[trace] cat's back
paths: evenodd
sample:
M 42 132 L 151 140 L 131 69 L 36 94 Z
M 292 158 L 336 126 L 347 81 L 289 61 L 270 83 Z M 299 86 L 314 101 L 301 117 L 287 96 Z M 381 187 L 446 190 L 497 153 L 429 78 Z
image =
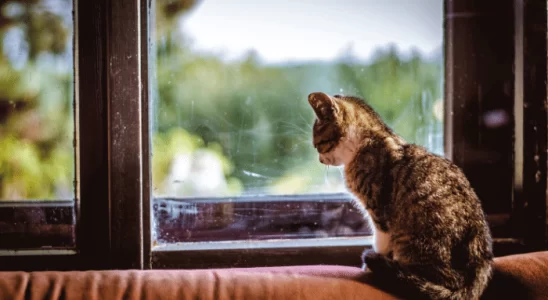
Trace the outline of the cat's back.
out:
M 430 152 L 422 146 L 411 144 L 403 146 L 401 157 L 394 163 L 392 169 L 392 175 L 397 186 L 406 187 L 417 189 L 417 193 L 431 194 L 431 192 L 444 190 L 453 194 L 459 194 L 472 190 L 469 182 L 461 169 L 449 160 L 445 158 Z
M 440 156 L 431 153 L 421 146 L 410 144 L 404 147 L 401 158 L 395 162 L 392 169 L 393 185 L 392 199 L 393 203 L 393 211 L 395 219 L 406 218 L 404 224 L 418 228 L 431 227 L 438 223 L 441 232 L 452 228 L 464 226 L 473 220 L 483 223 L 483 215 L 479 199 L 461 169 L 450 161 Z

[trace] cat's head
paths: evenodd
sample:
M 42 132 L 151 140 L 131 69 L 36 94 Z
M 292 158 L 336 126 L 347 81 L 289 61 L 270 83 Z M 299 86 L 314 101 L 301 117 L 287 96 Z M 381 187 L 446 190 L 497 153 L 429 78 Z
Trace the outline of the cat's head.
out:
M 315 113 L 316 117 L 313 127 L 313 144 L 319 154 L 319 159 L 321 163 L 328 165 L 338 166 L 346 164 L 354 157 L 360 146 L 365 141 L 376 136 L 381 137 L 393 134 L 391 131 L 380 118 L 376 112 L 361 99 L 355 97 L 338 95 L 330 96 L 321 92 L 315 92 L 308 95 L 308 100 Z

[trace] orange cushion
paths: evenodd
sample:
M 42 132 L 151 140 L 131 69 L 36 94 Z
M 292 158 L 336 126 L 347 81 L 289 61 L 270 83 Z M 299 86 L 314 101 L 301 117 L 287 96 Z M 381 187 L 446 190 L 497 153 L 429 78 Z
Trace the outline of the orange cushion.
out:
M 366 274 L 358 268 L 338 266 L 299 266 L 290 267 L 202 270 L 102 271 L 72 272 L 0 272 L 0 299 L 194 299 L 357 299 L 397 299 L 389 293 L 372 285 L 370 274 Z M 485 295 L 484 299 L 548 299 L 548 252 L 533 253 L 497 258 L 495 275 Z M 397 292 L 397 287 L 393 286 L 390 292 Z

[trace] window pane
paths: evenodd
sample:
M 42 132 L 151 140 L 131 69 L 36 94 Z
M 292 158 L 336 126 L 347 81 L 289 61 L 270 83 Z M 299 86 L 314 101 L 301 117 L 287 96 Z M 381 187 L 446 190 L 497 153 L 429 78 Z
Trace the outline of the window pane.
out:
M 0 192 L 0 248 L 47 246 L 66 246 L 72 244 L 74 183 L 74 158 L 73 74 L 72 38 L 73 34 L 72 0 L 44 0 L 32 1 L 10 0 L 0 2 Z M 58 240 L 39 240 L 38 236 L 48 236 L 57 235 Z M 28 239 L 17 243 L 17 238 Z
M 321 91 L 331 94 L 347 94 L 365 98 L 397 132 L 408 141 L 424 145 L 436 153 L 443 154 L 443 109 L 442 2 L 425 0 L 357 1 L 178 1 L 176 6 L 172 1 L 157 0 L 153 9 L 154 25 L 152 76 L 153 129 L 152 144 L 152 174 L 157 243 L 171 242 L 274 238 L 351 236 L 369 234 L 367 224 L 349 203 L 341 169 L 320 164 L 311 141 L 314 116 L 306 99 L 310 92 Z
M 0 6 L 0 120 L 2 125 L 0 131 L 0 198 L 4 200 L 41 199 L 72 199 L 74 194 L 73 189 L 74 170 L 73 139 L 74 122 L 72 109 L 73 91 L 72 33 L 72 2 L 68 0 L 15 1 L 3 2 Z

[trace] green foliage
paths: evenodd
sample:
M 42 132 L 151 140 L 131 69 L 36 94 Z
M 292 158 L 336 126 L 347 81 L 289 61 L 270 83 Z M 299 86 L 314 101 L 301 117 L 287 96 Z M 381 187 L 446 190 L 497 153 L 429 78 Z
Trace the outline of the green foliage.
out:
M 73 178 L 71 169 L 67 170 L 67 166 L 72 166 L 73 162 L 73 152 L 60 148 L 55 148 L 44 158 L 39 144 L 34 143 L 14 137 L 13 135 L 8 135 L 0 137 L 0 143 L 2 146 L 2 151 L 0 151 L 0 183 L 1 181 L 0 190 L 1 194 L 4 199 L 39 199 L 48 198 L 44 195 L 54 195 L 57 189 L 70 189 Z
M 221 194 L 234 195 L 245 193 L 295 193 L 324 191 L 338 170 L 327 170 L 317 162 L 317 156 L 311 142 L 311 129 L 313 114 L 306 100 L 308 93 L 315 91 L 350 94 L 364 97 L 407 140 L 432 147 L 441 145 L 440 141 L 430 141 L 433 134 L 441 133 L 441 120 L 434 118 L 433 108 L 436 100 L 441 98 L 441 61 L 427 61 L 416 53 L 405 59 L 392 47 L 380 49 L 370 62 L 360 62 L 348 54 L 331 63 L 302 63 L 279 65 L 264 65 L 253 51 L 238 62 L 225 62 L 216 56 L 191 51 L 184 36 L 175 30 L 181 16 L 197 5 L 195 0 L 156 0 L 156 48 L 152 76 L 153 91 L 152 182 L 156 195 L 170 195 L 173 183 L 171 176 L 174 158 L 181 154 L 195 159 L 201 155 L 215 158 L 220 164 L 227 187 Z M 73 121 L 72 103 L 73 87 L 72 63 L 70 57 L 72 27 L 69 0 L 52 1 L 58 6 L 46 6 L 44 0 L 15 0 L 0 3 L 0 130 L 0 199 L 40 199 L 73 198 L 72 185 L 74 176 Z M 22 35 L 25 46 L 15 50 L 4 47 L 14 32 Z M 194 189 L 180 183 L 176 195 L 193 195 Z M 339 189 L 340 183 L 335 182 L 330 190 Z
M 57 0 L 53 1 L 37 0 L 11 0 L 0 2 L 0 200 L 73 198 L 74 162 L 73 134 L 74 130 L 73 104 L 73 68 L 70 53 L 72 46 L 72 0 Z M 182 13 L 194 5 L 196 0 L 157 0 L 158 8 L 162 13 L 158 19 L 168 29 Z
M 364 97 L 406 140 L 433 147 L 437 143 L 428 140 L 435 133 L 441 133 L 441 120 L 435 119 L 432 108 L 436 99 L 441 97 L 440 77 L 442 73 L 440 62 L 427 62 L 416 54 L 405 60 L 392 48 L 380 49 L 372 62 L 368 64 L 346 59 L 336 63 L 308 63 L 289 65 L 265 65 L 260 63 L 252 52 L 241 62 L 226 63 L 216 57 L 189 52 L 183 45 L 172 44 L 160 45 L 158 50 L 157 79 L 157 98 L 155 102 L 156 130 L 162 132 L 175 127 L 181 127 L 203 138 L 205 143 L 220 143 L 225 154 L 235 165 L 234 176 L 241 180 L 247 193 L 266 192 L 270 186 L 277 191 L 284 190 L 281 183 L 286 182 L 286 191 L 309 191 L 313 185 L 321 180 L 321 170 L 311 167 L 310 161 L 316 162 L 316 155 L 311 143 L 311 126 L 314 116 L 305 98 L 311 91 L 325 91 L 332 94 L 345 93 Z
M 71 137 L 72 129 L 70 102 L 70 93 L 72 78 L 68 69 L 60 74 L 53 72 L 47 68 L 40 68 L 37 58 L 40 54 L 49 53 L 56 55 L 64 52 L 69 41 L 70 28 L 61 16 L 49 10 L 39 1 L 6 1 L 0 4 L 0 62 L 0 146 L 0 199 L 40 199 L 49 198 L 56 194 L 62 197 L 66 196 L 66 190 L 70 190 L 73 179 L 73 154 Z M 23 34 L 20 44 L 27 45 L 18 49 L 6 50 L 5 43 L 18 44 L 13 39 L 13 34 L 18 32 Z M 70 0 L 62 3 L 70 10 Z M 17 60 L 25 62 L 21 67 Z M 10 59 L 14 54 L 18 59 Z M 11 32 L 12 40 L 7 39 Z
M 188 155 L 190 158 L 198 152 L 211 154 L 221 163 L 223 174 L 227 177 L 228 185 L 227 194 L 238 194 L 241 190 L 241 185 L 239 180 L 230 176 L 234 169 L 233 164 L 223 155 L 220 145 L 212 143 L 207 147 L 204 146 L 204 142 L 200 137 L 190 134 L 183 129 L 175 127 L 167 131 L 153 135 L 152 147 L 153 151 L 152 156 L 152 178 L 153 190 L 156 195 L 165 195 L 169 192 L 166 186 L 166 177 L 172 166 L 173 158 L 179 155 Z M 191 196 L 191 190 L 184 190 L 177 196 Z
M 402 59 L 393 46 L 378 50 L 371 64 L 365 65 L 348 63 L 339 63 L 342 88 L 352 94 L 365 98 L 393 128 L 397 132 L 409 141 L 423 144 L 425 136 L 420 129 L 432 123 L 441 127 L 441 120 L 435 120 L 433 115 L 432 108 L 436 100 L 441 98 L 442 93 L 441 88 L 442 69 L 441 61 L 428 62 L 421 58 L 418 53 L 413 53 L 409 59 Z

